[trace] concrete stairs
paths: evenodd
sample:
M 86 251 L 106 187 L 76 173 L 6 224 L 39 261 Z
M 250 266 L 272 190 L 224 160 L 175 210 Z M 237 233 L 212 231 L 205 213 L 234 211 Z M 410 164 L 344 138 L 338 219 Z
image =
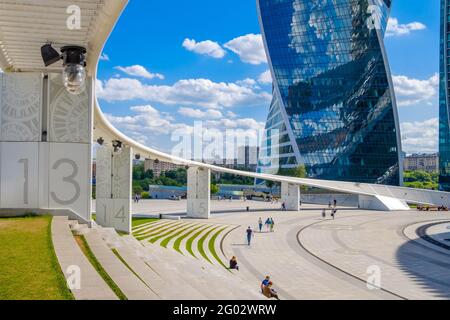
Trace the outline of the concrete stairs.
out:
M 86 299 L 117 300 L 118 298 L 90 263 L 75 241 L 74 234 L 82 234 L 96 258 L 113 281 L 130 300 L 154 300 L 161 299 L 184 300 L 245 300 L 266 299 L 259 293 L 259 282 L 245 281 L 245 277 L 240 277 L 217 264 L 212 264 L 203 259 L 197 259 L 189 255 L 185 256 L 172 249 L 166 249 L 160 246 L 160 242 L 153 244 L 147 241 L 139 241 L 132 236 L 119 236 L 113 228 L 102 228 L 94 223 L 92 229 L 75 221 L 69 221 L 67 217 L 54 217 L 52 224 L 52 238 L 59 263 L 64 272 L 74 265 L 80 267 L 82 276 L 81 287 L 72 291 L 77 299 Z M 155 227 L 159 224 L 164 225 L 163 221 L 152 227 Z
M 55 216 L 52 220 L 51 231 L 52 241 L 59 264 L 66 278 L 71 285 L 69 287 L 77 300 L 117 300 L 118 298 L 97 272 L 86 257 L 75 240 L 72 233 L 70 225 L 73 221 L 69 222 L 67 216 Z M 77 280 L 77 274 L 79 277 L 79 283 Z
M 140 242 L 132 236 L 120 236 L 112 230 L 96 227 L 94 232 L 98 232 L 109 246 L 115 248 L 126 262 L 141 279 L 162 299 L 198 299 L 221 300 L 225 299 L 236 300 L 246 300 L 265 299 L 259 292 L 259 283 L 247 283 L 221 266 L 210 264 L 204 260 L 196 259 L 191 256 L 184 256 L 173 250 L 163 248 L 158 244 L 154 244 L 144 241 Z

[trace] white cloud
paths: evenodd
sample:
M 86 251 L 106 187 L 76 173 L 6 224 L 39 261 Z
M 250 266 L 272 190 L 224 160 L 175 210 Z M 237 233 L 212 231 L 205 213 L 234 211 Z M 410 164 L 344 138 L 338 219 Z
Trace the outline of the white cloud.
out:
M 251 88 L 259 89 L 259 87 L 256 80 L 249 78 L 245 78 L 247 79 L 237 81 L 236 84 L 246 87 Z
M 401 123 L 402 143 L 402 147 L 404 152 L 408 154 L 417 153 L 432 153 L 437 152 L 438 148 L 438 137 L 439 123 L 438 118 L 434 118 L 419 122 L 407 122 Z
M 397 101 L 399 107 L 404 106 L 409 106 L 421 104 L 424 105 L 432 105 L 438 99 L 439 83 L 439 76 L 436 72 L 431 78 L 425 80 L 421 80 L 410 78 L 406 76 L 393 76 L 393 80 Z
M 386 32 L 386 36 L 390 37 L 397 36 L 409 35 L 412 32 L 426 29 L 425 25 L 419 22 L 413 22 L 406 24 L 400 24 L 397 18 L 393 17 L 389 19 L 387 28 Z
M 190 51 L 194 52 L 198 54 L 205 55 L 218 59 L 222 58 L 224 57 L 226 53 L 224 49 L 216 42 L 209 40 L 198 42 L 197 43 L 194 39 L 190 39 L 186 38 L 183 42 L 182 46 L 189 51 Z
M 100 57 L 98 58 L 102 61 L 110 61 L 110 60 L 109 56 L 105 53 L 102 53 Z
M 135 115 L 119 116 L 114 116 L 110 114 L 106 114 L 107 119 L 114 125 L 128 133 L 133 133 L 134 138 L 138 132 L 141 136 L 141 141 L 146 134 L 170 134 L 173 130 L 187 126 L 185 124 L 174 123 L 172 116 L 167 113 L 161 112 L 150 105 L 144 105 L 142 106 L 136 106 L 129 108 Z
M 97 96 L 101 99 L 111 102 L 132 100 L 136 99 L 160 103 L 168 105 L 198 106 L 203 108 L 220 109 L 224 107 L 247 106 L 270 103 L 271 95 L 265 92 L 233 83 L 217 83 L 207 79 L 197 79 L 181 80 L 170 86 L 164 85 L 162 86 L 142 84 L 138 79 L 122 78 L 118 79 L 112 78 L 106 81 L 97 81 Z
M 199 109 L 195 109 L 191 108 L 181 107 L 178 111 L 180 114 L 190 118 L 203 119 L 218 119 L 222 117 L 223 116 L 221 112 L 217 110 L 211 109 L 209 109 L 205 111 L 203 111 Z
M 264 63 L 267 63 L 267 59 L 263 43 L 262 36 L 259 34 L 249 34 L 242 36 L 238 37 L 224 44 L 224 47 L 230 50 L 235 53 L 240 57 L 241 61 L 247 63 L 257 65 Z
M 258 81 L 259 82 L 263 84 L 271 84 L 273 82 L 270 70 L 268 70 L 264 72 L 259 76 Z
M 123 72 L 128 75 L 133 76 L 149 79 L 152 79 L 157 78 L 163 80 L 164 78 L 165 77 L 161 74 L 157 73 L 152 73 L 149 71 L 144 67 L 140 65 L 135 65 L 126 67 L 117 66 L 115 69 L 119 70 Z
M 124 116 L 117 116 L 110 114 L 106 114 L 107 119 L 116 127 L 125 134 L 142 143 L 171 154 L 175 154 L 179 155 L 175 147 L 179 144 L 181 138 L 191 142 L 193 140 L 194 122 L 188 123 L 176 122 L 174 118 L 168 113 L 160 111 L 150 105 L 130 107 L 131 114 Z M 195 120 L 195 126 L 200 124 L 205 140 L 205 145 L 209 143 L 207 139 L 212 137 L 219 138 L 225 138 L 225 134 L 231 134 L 235 137 L 247 137 L 256 144 L 258 135 L 264 127 L 264 123 L 256 121 L 250 118 L 238 118 L 234 120 L 219 118 L 218 119 L 205 121 Z M 194 111 L 193 114 L 201 114 L 202 110 L 199 110 L 184 108 L 185 113 Z M 217 110 L 209 110 L 204 113 L 218 116 Z M 220 142 L 225 144 L 225 141 Z M 192 157 L 188 155 L 187 158 Z
M 227 117 L 233 119 L 238 117 L 236 113 L 235 115 L 235 113 L 231 111 L 227 111 L 226 113 Z

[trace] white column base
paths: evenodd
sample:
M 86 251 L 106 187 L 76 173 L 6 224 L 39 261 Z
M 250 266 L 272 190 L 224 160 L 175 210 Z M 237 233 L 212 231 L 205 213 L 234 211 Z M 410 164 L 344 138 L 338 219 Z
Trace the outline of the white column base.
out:
M 187 216 L 191 218 L 204 219 L 210 219 L 210 192 L 211 170 L 197 167 L 189 167 L 187 174 Z
M 385 211 L 404 211 L 411 210 L 407 203 L 403 200 L 395 198 L 388 197 L 376 195 L 377 196 L 369 196 L 359 195 L 359 208 L 364 209 L 370 210 Z
M 299 211 L 300 209 L 300 189 L 298 185 L 290 184 L 286 182 L 283 182 L 281 186 L 281 194 L 282 202 L 285 203 L 286 209 L 286 210 L 295 211 Z

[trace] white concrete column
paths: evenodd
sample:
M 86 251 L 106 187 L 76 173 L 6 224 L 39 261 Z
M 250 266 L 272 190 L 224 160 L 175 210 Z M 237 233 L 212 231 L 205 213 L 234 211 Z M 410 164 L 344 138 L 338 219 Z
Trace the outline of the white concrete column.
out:
M 68 211 L 81 222 L 91 222 L 91 161 L 93 118 L 93 77 L 88 77 L 85 91 L 77 95 L 68 94 L 61 80 L 61 75 L 51 74 L 43 79 L 42 73 L 2 73 L 0 79 L 0 209 L 17 209 L 17 212 L 45 212 Z
M 113 152 L 111 148 L 106 147 L 102 147 L 97 150 L 97 175 L 96 198 L 96 213 L 97 217 L 96 222 L 103 227 L 111 227 L 118 231 L 127 233 L 131 233 L 132 206 L 131 202 L 132 184 L 132 148 L 128 147 L 123 147 L 119 152 Z
M 370 210 L 385 211 L 404 211 L 411 209 L 405 201 L 400 199 L 383 196 L 375 195 L 377 196 L 371 196 L 359 195 L 359 208 L 364 209 Z
M 290 184 L 286 182 L 282 182 L 281 187 L 281 195 L 282 201 L 286 206 L 286 210 L 295 211 L 299 211 L 300 209 L 300 190 L 299 186 L 294 184 Z
M 187 216 L 191 218 L 209 219 L 210 215 L 210 191 L 211 171 L 208 169 L 197 167 L 190 167 L 187 172 Z

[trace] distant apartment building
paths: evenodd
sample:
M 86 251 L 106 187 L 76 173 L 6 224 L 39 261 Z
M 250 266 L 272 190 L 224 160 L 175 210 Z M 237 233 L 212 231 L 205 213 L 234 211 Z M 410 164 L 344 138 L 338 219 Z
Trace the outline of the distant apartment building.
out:
M 160 176 L 162 172 L 176 170 L 180 168 L 184 168 L 184 166 L 166 162 L 150 159 L 146 159 L 144 163 L 144 169 L 145 171 L 152 170 L 155 177 L 159 177 Z
M 258 162 L 259 147 L 254 146 L 250 146 L 246 145 L 248 146 L 242 146 L 238 148 L 237 162 L 237 166 L 239 167 L 243 167 L 247 169 L 252 171 L 256 171 Z
M 420 170 L 425 171 L 431 173 L 435 173 L 439 172 L 439 153 L 433 154 L 415 154 L 408 156 L 404 159 L 404 171 L 413 171 Z

